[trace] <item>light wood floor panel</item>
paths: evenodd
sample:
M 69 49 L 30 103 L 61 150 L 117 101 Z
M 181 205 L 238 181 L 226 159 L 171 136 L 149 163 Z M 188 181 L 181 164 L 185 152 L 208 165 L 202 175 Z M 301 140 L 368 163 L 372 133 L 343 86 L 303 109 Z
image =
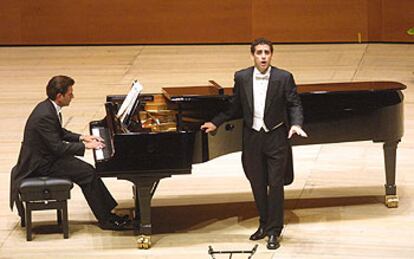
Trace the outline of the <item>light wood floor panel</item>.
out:
M 70 107 L 64 108 L 64 122 L 69 129 L 82 133 L 88 133 L 88 122 L 104 118 L 104 103 L 106 95 L 127 93 L 132 80 L 137 79 L 144 85 L 144 92 L 159 92 L 162 86 L 176 86 L 205 85 L 211 78 L 223 86 L 232 86 L 234 72 L 251 64 L 248 45 L 149 46 L 0 47 L 0 140 L 0 258 L 210 258 L 207 252 L 209 244 L 216 250 L 247 250 L 259 243 L 259 248 L 254 258 L 414 258 L 414 241 L 411 236 L 414 231 L 414 173 L 414 46 L 410 44 L 331 44 L 311 45 L 299 44 L 295 45 L 276 45 L 273 64 L 293 72 L 298 83 L 381 80 L 393 80 L 405 83 L 409 88 L 405 91 L 405 134 L 399 146 L 397 158 L 397 183 L 400 202 L 397 209 L 388 209 L 383 204 L 385 174 L 383 163 L 382 145 L 365 142 L 303 146 L 294 147 L 295 171 L 295 182 L 286 188 L 285 226 L 281 247 L 275 251 L 268 251 L 265 247 L 266 241 L 250 242 L 247 237 L 256 229 L 258 220 L 249 186 L 240 164 L 240 153 L 230 154 L 202 164 L 194 165 L 192 175 L 175 176 L 161 181 L 153 201 L 154 246 L 149 250 L 137 250 L 135 237 L 130 231 L 122 232 L 103 231 L 99 228 L 79 188 L 75 185 L 69 205 L 70 238 L 64 241 L 62 233 L 50 233 L 44 224 L 54 225 L 55 214 L 51 211 L 35 212 L 34 223 L 38 230 L 32 242 L 25 242 L 25 230 L 19 226 L 19 218 L 8 209 L 9 176 L 11 167 L 16 163 L 25 121 L 36 103 L 45 98 L 45 86 L 49 78 L 56 74 L 66 74 L 75 78 L 74 99 Z M 120 212 L 129 212 L 133 204 L 130 182 L 106 179 L 105 183 L 118 201 Z M 92 152 L 87 152 L 84 160 L 93 164 Z

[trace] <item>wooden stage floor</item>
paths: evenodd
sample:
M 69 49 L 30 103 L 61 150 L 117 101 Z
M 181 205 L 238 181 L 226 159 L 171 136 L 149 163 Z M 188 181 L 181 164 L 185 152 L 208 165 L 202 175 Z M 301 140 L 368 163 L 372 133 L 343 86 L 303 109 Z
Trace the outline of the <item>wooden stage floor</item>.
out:
M 25 121 L 35 104 L 45 98 L 45 87 L 49 78 L 58 74 L 70 75 L 77 81 L 74 90 L 75 98 L 70 106 L 63 110 L 66 127 L 76 132 L 88 133 L 88 122 L 104 118 L 105 95 L 126 93 L 133 79 L 137 79 L 144 85 L 144 92 L 159 92 L 162 86 L 178 86 L 205 85 L 210 78 L 224 86 L 232 86 L 234 72 L 251 64 L 248 45 L 144 46 L 13 47 L 0 48 L 0 177 L 0 258 L 210 258 L 207 252 L 209 244 L 216 250 L 247 250 L 258 244 L 258 250 L 254 258 L 414 258 L 414 158 L 414 44 L 315 44 L 311 45 L 275 45 L 274 65 L 292 71 L 298 83 L 309 83 L 390 80 L 402 82 L 409 87 L 405 91 L 405 134 L 398 148 L 397 163 L 397 184 L 400 201 L 398 208 L 388 209 L 383 203 L 385 177 L 381 144 L 358 142 L 294 147 L 296 181 L 286 189 L 285 227 L 280 249 L 273 251 L 266 250 L 265 240 L 254 242 L 248 240 L 248 236 L 256 229 L 258 220 L 249 187 L 240 166 L 240 153 L 231 154 L 203 164 L 194 165 L 192 174 L 162 180 L 153 200 L 153 247 L 149 250 L 137 250 L 136 237 L 129 231 L 120 232 L 104 231 L 99 228 L 79 188 L 75 187 L 69 202 L 70 238 L 65 241 L 61 233 L 53 233 L 41 225 L 54 223 L 55 215 L 52 211 L 34 212 L 34 223 L 36 227 L 33 242 L 25 242 L 25 230 L 19 226 L 19 217 L 8 208 L 10 168 L 16 163 Z M 129 211 L 132 206 L 131 183 L 114 179 L 105 179 L 107 186 L 119 202 L 119 212 Z M 84 159 L 93 164 L 92 152 L 88 150 Z

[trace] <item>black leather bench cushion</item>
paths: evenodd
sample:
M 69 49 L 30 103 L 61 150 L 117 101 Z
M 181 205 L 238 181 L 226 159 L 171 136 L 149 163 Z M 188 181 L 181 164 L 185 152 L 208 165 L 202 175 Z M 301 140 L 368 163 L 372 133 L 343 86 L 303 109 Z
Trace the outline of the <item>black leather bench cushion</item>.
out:
M 32 178 L 27 178 L 23 180 L 20 185 L 19 190 L 21 197 L 22 201 L 27 201 L 50 200 L 65 200 L 70 198 L 70 191 L 73 187 L 73 183 L 69 180 L 65 179 L 49 177 L 34 177 Z

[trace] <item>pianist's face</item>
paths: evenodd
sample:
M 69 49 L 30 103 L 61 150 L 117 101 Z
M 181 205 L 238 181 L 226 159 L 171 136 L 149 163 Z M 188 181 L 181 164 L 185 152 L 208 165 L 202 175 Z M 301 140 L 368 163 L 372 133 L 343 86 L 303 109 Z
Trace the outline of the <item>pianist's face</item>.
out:
M 269 68 L 272 56 L 272 54 L 270 46 L 265 44 L 260 44 L 255 47 L 255 51 L 254 52 L 251 56 L 254 62 L 255 67 L 262 73 L 265 73 L 268 68 Z
M 74 98 L 73 91 L 73 87 L 71 86 L 69 86 L 67 92 L 65 94 L 61 94 L 59 93 L 56 97 L 56 102 L 59 106 L 63 107 L 64 106 L 68 106 L 73 98 Z

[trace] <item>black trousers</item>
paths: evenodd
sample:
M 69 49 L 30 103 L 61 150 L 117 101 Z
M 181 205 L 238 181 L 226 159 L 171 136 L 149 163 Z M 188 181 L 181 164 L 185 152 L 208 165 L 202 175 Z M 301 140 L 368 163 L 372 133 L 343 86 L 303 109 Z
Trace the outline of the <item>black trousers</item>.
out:
M 48 170 L 40 170 L 37 175 L 51 176 L 69 179 L 80 186 L 87 202 L 98 221 L 104 221 L 108 219 L 112 209 L 116 207 L 117 203 L 108 190 L 101 179 L 97 176 L 94 168 L 89 164 L 77 158 L 69 156 L 56 160 Z
M 255 202 L 260 218 L 259 220 L 260 226 L 264 228 L 268 234 L 280 234 L 283 228 L 284 212 L 284 176 L 287 163 L 289 144 L 287 137 L 287 127 L 283 125 L 269 132 L 262 130 L 258 132 L 252 129 L 245 128 L 243 135 L 243 144 L 242 161 L 244 170 L 247 177 L 250 182 Z

